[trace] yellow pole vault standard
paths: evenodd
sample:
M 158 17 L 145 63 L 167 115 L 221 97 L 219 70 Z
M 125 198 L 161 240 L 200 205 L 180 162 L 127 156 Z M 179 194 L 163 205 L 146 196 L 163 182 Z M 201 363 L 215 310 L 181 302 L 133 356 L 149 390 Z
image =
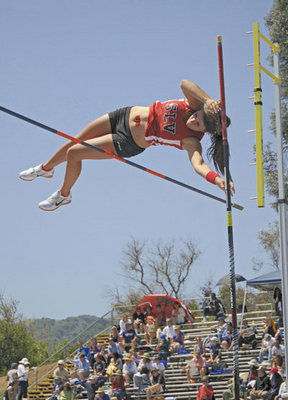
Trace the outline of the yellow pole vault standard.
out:
M 275 75 L 261 65 L 260 60 L 260 39 L 267 43 L 272 49 L 273 53 L 278 52 L 279 48 L 278 44 L 273 43 L 262 34 L 259 30 L 259 23 L 255 22 L 257 23 L 253 23 L 253 33 L 254 55 L 254 94 L 255 116 L 256 149 L 256 163 L 257 185 L 257 207 L 265 207 L 264 194 L 264 179 L 263 156 L 263 137 L 262 114 L 262 99 L 261 76 L 261 71 L 262 71 L 271 78 L 273 79 L 275 85 L 279 83 L 279 76 Z
M 265 207 L 264 194 L 264 180 L 263 157 L 263 138 L 262 115 L 262 99 L 261 76 L 260 54 L 259 31 L 259 23 L 253 23 L 253 32 L 254 54 L 254 94 L 255 116 L 256 147 L 256 163 L 257 185 L 257 207 Z

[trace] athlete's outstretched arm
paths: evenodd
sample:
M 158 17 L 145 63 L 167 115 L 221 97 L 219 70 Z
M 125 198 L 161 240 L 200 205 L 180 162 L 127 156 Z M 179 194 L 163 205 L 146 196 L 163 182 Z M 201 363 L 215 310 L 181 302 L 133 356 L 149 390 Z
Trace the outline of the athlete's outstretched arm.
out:
M 198 174 L 204 178 L 206 178 L 206 176 L 211 170 L 208 165 L 204 161 L 202 155 L 202 147 L 200 142 L 197 138 L 193 137 L 183 139 L 183 145 L 182 143 L 183 148 L 187 151 L 190 161 L 194 169 Z M 221 177 L 217 175 L 214 182 L 221 190 L 225 191 L 225 180 Z M 233 183 L 231 181 L 231 189 L 233 193 L 235 192 Z
M 195 83 L 191 81 L 185 79 L 181 81 L 180 86 L 184 94 L 188 101 L 189 105 L 191 109 L 196 111 L 204 107 L 204 105 L 205 105 L 211 109 L 211 111 L 217 112 L 219 109 L 220 101 L 218 100 L 214 100 L 202 89 Z

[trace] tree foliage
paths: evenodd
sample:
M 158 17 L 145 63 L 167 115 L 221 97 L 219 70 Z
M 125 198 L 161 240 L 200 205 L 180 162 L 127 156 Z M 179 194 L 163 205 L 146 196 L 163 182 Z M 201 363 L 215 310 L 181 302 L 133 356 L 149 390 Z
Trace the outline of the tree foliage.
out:
M 0 362 L 0 372 L 1 374 L 5 373 L 10 366 L 12 362 L 17 362 L 24 357 L 28 358 L 32 365 L 36 365 L 48 357 L 48 345 L 44 342 L 35 340 L 26 326 L 17 310 L 18 304 L 14 299 L 6 300 L 2 294 L 0 294 L 0 355 L 1 353 Z
M 185 284 L 191 272 L 193 264 L 200 254 L 200 252 L 191 240 L 184 241 L 181 249 L 175 245 L 175 241 L 171 241 L 163 244 L 159 242 L 148 248 L 146 243 L 138 241 L 134 238 L 128 243 L 124 252 L 124 259 L 122 263 L 122 271 L 125 278 L 133 284 L 133 288 L 143 293 L 141 294 L 164 293 L 179 298 L 183 292 Z

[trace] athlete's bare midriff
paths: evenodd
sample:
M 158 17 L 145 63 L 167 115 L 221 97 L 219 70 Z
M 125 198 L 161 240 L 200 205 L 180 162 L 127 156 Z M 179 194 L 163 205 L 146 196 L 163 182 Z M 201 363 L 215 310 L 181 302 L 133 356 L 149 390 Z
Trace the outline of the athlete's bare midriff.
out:
M 150 145 L 145 139 L 145 133 L 147 125 L 148 118 L 149 112 L 149 107 L 135 106 L 131 108 L 129 119 L 129 125 L 133 139 L 138 146 L 142 148 L 146 148 L 150 146 Z M 136 116 L 140 116 L 140 124 L 136 126 Z

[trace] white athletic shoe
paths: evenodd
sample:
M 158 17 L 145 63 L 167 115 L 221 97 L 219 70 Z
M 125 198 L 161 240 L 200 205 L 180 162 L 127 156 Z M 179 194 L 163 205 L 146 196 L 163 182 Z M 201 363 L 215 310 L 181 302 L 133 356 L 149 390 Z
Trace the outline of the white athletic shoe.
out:
M 65 197 L 61 195 L 60 190 L 58 190 L 45 200 L 39 203 L 39 208 L 45 211 L 51 211 L 55 210 L 61 206 L 64 205 L 71 203 L 71 199 L 72 199 L 71 193 L 70 192 L 69 196 Z
M 52 178 L 54 173 L 54 169 L 50 170 L 51 171 L 46 171 L 42 169 L 42 164 L 41 164 L 37 166 L 23 171 L 19 174 L 19 178 L 26 181 L 31 181 L 38 177 Z

